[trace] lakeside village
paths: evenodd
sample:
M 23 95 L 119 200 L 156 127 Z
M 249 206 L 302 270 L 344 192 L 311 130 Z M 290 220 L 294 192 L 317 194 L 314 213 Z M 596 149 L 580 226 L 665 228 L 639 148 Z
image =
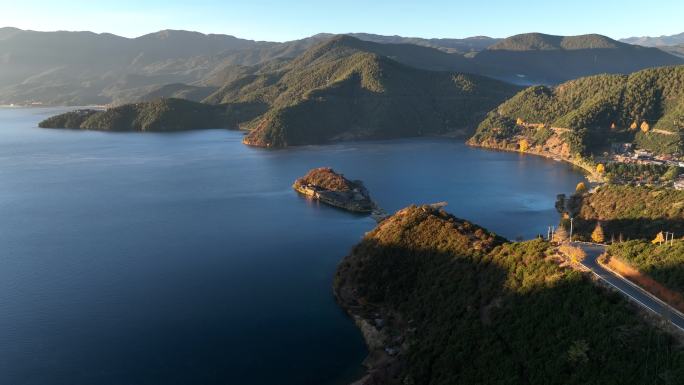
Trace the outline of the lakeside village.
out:
M 643 185 L 653 184 L 673 187 L 678 190 L 684 190 L 684 175 L 680 175 L 683 168 L 684 170 L 684 158 L 673 155 L 657 155 L 647 150 L 635 148 L 634 143 L 611 143 L 611 154 L 604 153 L 604 160 L 606 164 L 606 171 L 609 175 L 612 170 L 614 175 L 611 182 L 616 183 Z

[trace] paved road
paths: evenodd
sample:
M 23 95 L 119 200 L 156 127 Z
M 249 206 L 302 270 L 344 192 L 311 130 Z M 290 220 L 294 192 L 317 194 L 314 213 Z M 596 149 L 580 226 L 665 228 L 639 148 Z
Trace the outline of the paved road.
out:
M 606 251 L 604 246 L 592 244 L 574 243 L 574 245 L 580 247 L 586 252 L 587 256 L 582 264 L 591 271 L 635 302 L 651 311 L 669 319 L 674 325 L 684 332 L 684 318 L 682 315 L 670 310 L 663 302 L 648 294 L 642 289 L 631 282 L 610 272 L 602 267 L 597 261 L 598 257 Z

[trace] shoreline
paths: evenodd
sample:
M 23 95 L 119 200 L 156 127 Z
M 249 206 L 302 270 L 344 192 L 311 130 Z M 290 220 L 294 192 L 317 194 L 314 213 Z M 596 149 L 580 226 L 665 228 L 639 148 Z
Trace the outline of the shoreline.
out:
M 523 152 L 511 150 L 504 147 L 479 143 L 474 143 L 469 140 L 464 143 L 469 147 L 513 153 L 527 154 L 542 157 L 548 159 L 566 163 L 583 170 L 588 181 L 592 183 L 600 184 L 604 182 L 603 178 L 591 167 L 585 164 L 582 164 L 571 159 L 565 158 L 549 152 L 543 151 L 536 151 L 532 149 Z
M 345 274 L 338 270 L 335 274 L 333 285 L 333 295 L 337 304 L 354 323 L 366 344 L 367 354 L 360 364 L 364 369 L 362 375 L 348 384 L 351 385 L 372 385 L 385 382 L 402 368 L 405 352 L 408 348 L 406 341 L 407 333 L 411 331 L 401 315 L 386 308 L 367 303 L 360 303 L 354 282 L 339 278 Z M 345 256 L 342 261 L 349 257 Z

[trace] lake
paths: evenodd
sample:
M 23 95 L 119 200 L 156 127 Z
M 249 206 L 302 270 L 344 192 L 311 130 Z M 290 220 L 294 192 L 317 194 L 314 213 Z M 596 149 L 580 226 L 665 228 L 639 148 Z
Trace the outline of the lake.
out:
M 413 203 L 449 202 L 447 210 L 509 238 L 531 238 L 559 220 L 554 208 L 555 194 L 571 192 L 584 175 L 565 164 L 532 156 L 468 148 L 458 140 L 433 138 L 311 146 L 276 151 L 244 147 L 240 131 L 210 130 L 168 134 L 87 132 L 36 128 L 38 122 L 63 108 L 1 108 L 0 113 L 0 384 L 24 385 L 263 384 L 343 384 L 360 375 L 366 346 L 353 323 L 336 305 L 330 288 L 336 265 L 375 223 L 371 218 L 312 203 L 291 190 L 292 182 L 311 168 L 328 165 L 352 179 L 362 179 L 378 204 L 390 213 Z

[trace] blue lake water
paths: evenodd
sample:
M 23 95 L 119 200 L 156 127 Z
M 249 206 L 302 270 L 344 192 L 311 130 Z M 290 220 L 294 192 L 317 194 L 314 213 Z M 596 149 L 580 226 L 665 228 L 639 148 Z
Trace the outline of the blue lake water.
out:
M 568 165 L 532 156 L 472 149 L 453 139 L 420 139 L 313 146 L 274 151 L 245 147 L 240 132 L 213 130 L 168 134 L 87 132 L 36 128 L 37 122 L 60 109 L 0 108 L 0 384 L 24 385 L 263 384 L 341 384 L 357 376 L 366 351 L 356 327 L 335 304 L 331 291 L 332 276 L 339 261 L 374 223 L 372 219 L 309 202 L 291 190 L 292 181 L 314 167 L 331 166 L 351 178 L 363 180 L 376 201 L 390 213 L 412 203 L 450 202 L 447 211 L 471 220 L 509 238 L 532 237 L 558 221 L 553 206 L 556 193 L 573 191 L 582 174 Z

